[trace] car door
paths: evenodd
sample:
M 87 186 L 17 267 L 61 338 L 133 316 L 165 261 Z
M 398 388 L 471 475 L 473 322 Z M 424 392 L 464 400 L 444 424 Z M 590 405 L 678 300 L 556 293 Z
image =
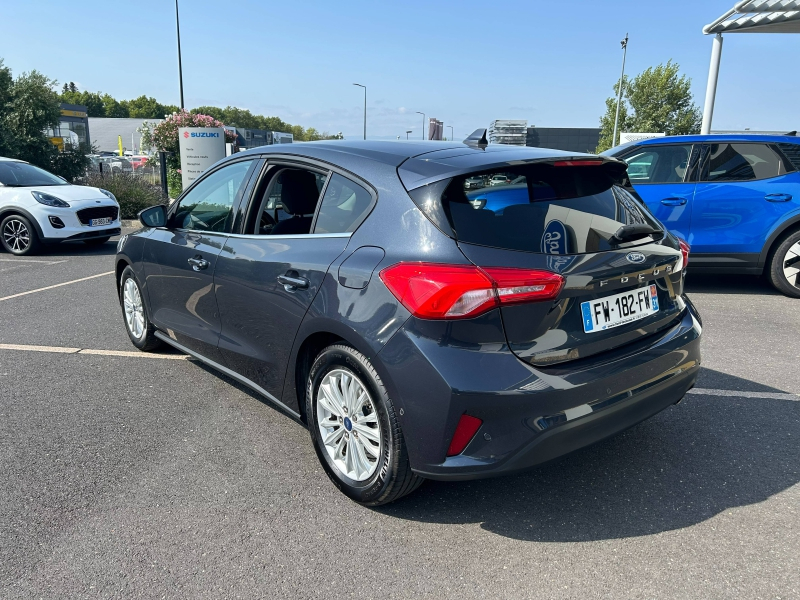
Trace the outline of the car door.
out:
M 699 182 L 696 187 L 692 220 L 692 252 L 699 264 L 706 262 L 715 266 L 756 267 L 760 253 L 769 233 L 788 211 L 797 209 L 799 190 L 795 173 L 786 173 L 794 170 L 777 150 L 768 143 L 735 143 L 722 142 L 705 144 Z
M 695 188 L 694 168 L 699 154 L 699 147 L 692 144 L 642 144 L 620 157 L 628 163 L 628 177 L 631 185 L 650 210 L 672 233 L 685 240 L 689 241 L 693 199 Z
M 226 241 L 218 260 L 215 281 L 222 326 L 219 348 L 229 368 L 251 381 L 276 399 L 280 399 L 289 358 L 296 333 L 308 309 L 322 284 L 330 265 L 346 248 L 351 234 L 372 206 L 375 196 L 366 186 L 329 169 L 309 164 L 272 162 L 262 177 L 252 201 L 249 215 L 241 234 L 231 235 Z M 296 401 L 286 403 L 297 412 Z
M 143 257 L 146 285 L 152 322 L 178 343 L 214 361 L 221 361 L 217 349 L 220 327 L 219 314 L 213 288 L 213 278 L 217 260 L 234 221 L 235 209 L 243 194 L 256 161 L 252 158 L 226 164 L 207 174 L 190 188 L 169 211 L 168 226 L 156 229 L 145 242 Z

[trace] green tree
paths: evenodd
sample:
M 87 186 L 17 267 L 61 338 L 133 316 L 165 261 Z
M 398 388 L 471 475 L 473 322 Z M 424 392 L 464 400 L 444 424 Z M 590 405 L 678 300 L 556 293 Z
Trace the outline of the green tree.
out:
M 110 118 L 126 118 L 130 116 L 127 106 L 125 106 L 108 94 L 104 94 L 102 97 L 104 108 L 105 117 Z
M 691 79 L 684 75 L 679 75 L 680 65 L 671 61 L 649 68 L 630 80 L 626 78 L 623 82 L 623 100 L 620 106 L 620 118 L 618 132 L 663 132 L 669 135 L 684 135 L 698 132 L 701 124 L 701 110 L 695 105 L 691 90 Z M 606 112 L 601 118 L 601 138 L 597 152 L 611 148 L 616 101 L 616 96 L 606 99 Z
M 89 117 L 105 117 L 106 113 L 103 98 L 100 93 L 84 91 L 72 90 L 65 83 L 61 96 L 61 101 L 65 103 L 87 106 L 87 113 Z
M 133 118 L 152 119 L 156 118 L 163 119 L 166 115 L 178 111 L 177 107 L 173 105 L 162 105 L 154 98 L 143 95 L 134 99 L 120 102 L 121 105 L 128 109 L 129 117 Z

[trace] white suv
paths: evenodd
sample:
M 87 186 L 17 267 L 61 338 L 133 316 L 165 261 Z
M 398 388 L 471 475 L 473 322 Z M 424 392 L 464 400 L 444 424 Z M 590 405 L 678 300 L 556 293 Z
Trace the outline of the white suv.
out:
M 0 243 L 6 251 L 16 255 L 25 255 L 35 252 L 40 244 L 77 240 L 93 245 L 105 243 L 112 236 L 120 233 L 119 206 L 114 195 L 107 191 L 97 188 L 70 184 L 63 179 L 26 162 L 0 157 Z

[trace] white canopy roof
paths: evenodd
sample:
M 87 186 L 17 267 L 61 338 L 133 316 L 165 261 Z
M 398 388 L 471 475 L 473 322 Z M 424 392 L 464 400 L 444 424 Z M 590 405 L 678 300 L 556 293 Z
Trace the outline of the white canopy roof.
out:
M 729 11 L 712 23 L 703 28 L 704 34 L 732 33 L 800 33 L 800 0 L 744 0 L 735 4 L 734 8 Z

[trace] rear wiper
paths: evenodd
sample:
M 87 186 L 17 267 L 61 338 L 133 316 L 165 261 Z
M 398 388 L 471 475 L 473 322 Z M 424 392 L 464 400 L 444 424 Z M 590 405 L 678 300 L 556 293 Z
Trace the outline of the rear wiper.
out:
M 653 228 L 650 224 L 640 223 L 622 225 L 608 241 L 613 244 L 618 244 L 631 241 L 652 235 L 656 235 L 661 234 L 658 239 L 663 235 L 663 230 Z

